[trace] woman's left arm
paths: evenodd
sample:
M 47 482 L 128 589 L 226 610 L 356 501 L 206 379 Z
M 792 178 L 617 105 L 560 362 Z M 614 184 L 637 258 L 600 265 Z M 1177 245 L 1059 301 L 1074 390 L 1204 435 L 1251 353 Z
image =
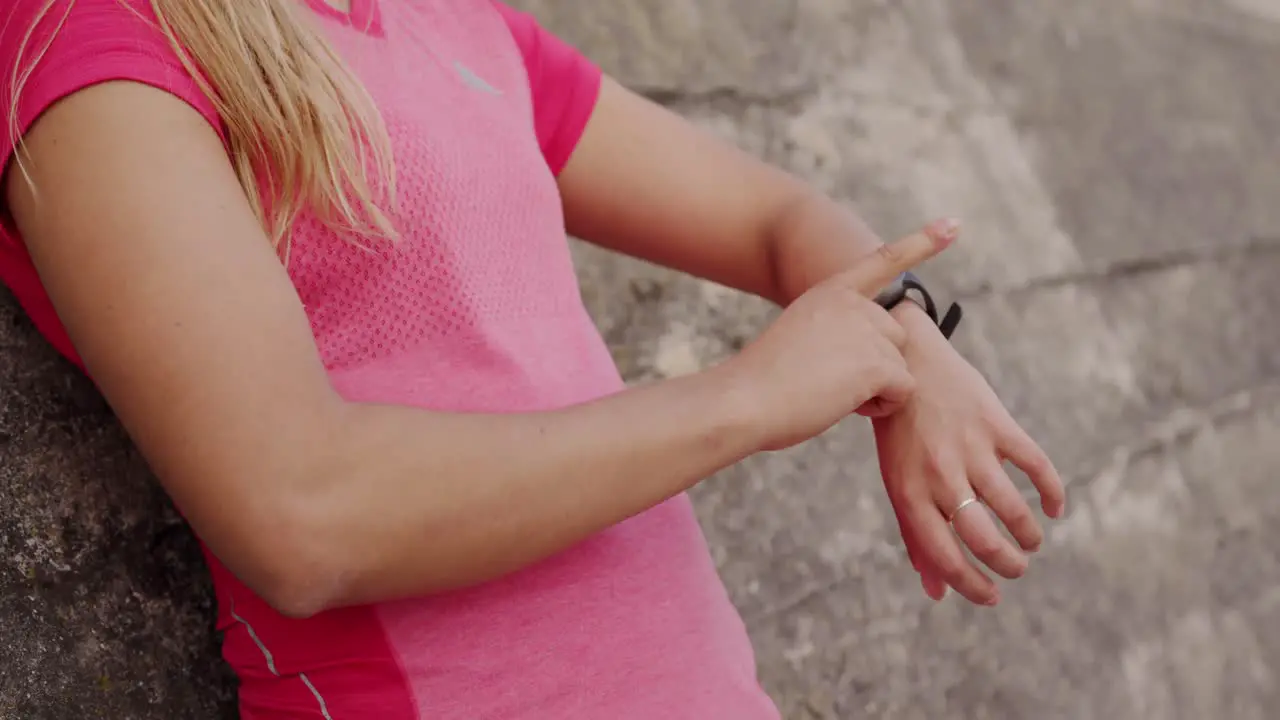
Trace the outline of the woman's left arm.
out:
M 591 243 L 764 297 L 784 306 L 817 283 L 837 273 L 882 244 L 881 240 L 852 212 L 785 171 L 762 162 L 668 110 L 633 93 L 607 77 L 602 80 L 598 102 L 577 145 L 559 178 L 569 233 Z
M 559 177 L 568 232 L 591 243 L 751 293 L 784 305 L 882 245 L 881 239 L 853 212 L 792 175 L 758 160 L 606 77 L 586 129 Z M 951 347 L 920 307 L 905 302 L 892 312 L 909 333 L 908 363 L 918 383 L 917 396 L 901 413 L 874 421 L 881 467 L 914 567 L 920 572 L 926 592 L 935 599 L 980 571 L 964 556 L 956 536 L 993 571 L 1010 579 L 1025 572 L 1027 553 L 1039 548 L 1042 529 L 1001 465 L 1007 459 L 1026 472 L 1040 493 L 1043 511 L 1052 518 L 1062 515 L 1065 500 L 1061 481 L 1046 455 L 1009 415 L 984 379 Z M 984 505 L 996 513 L 1022 549 L 1015 547 L 999 533 Z M 999 595 L 988 580 L 990 591 L 969 599 L 991 605 Z M 952 519 L 953 510 L 973 496 L 982 502 L 969 504 Z

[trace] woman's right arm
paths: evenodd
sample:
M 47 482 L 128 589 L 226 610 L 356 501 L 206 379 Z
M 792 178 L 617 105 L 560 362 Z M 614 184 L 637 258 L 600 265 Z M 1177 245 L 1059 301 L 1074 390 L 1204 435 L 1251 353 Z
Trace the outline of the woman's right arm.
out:
M 503 415 L 451 414 L 343 402 L 330 386 L 298 296 L 247 203 L 216 133 L 196 111 L 163 91 L 120 81 L 87 88 L 51 108 L 24 138 L 31 185 L 13 162 L 7 180 L 8 202 L 42 280 L 86 367 L 176 503 L 214 553 L 269 602 L 288 615 L 306 615 L 328 607 L 437 591 L 483 581 L 533 562 L 686 489 L 698 480 L 754 451 L 758 438 L 728 383 L 713 373 L 656 385 L 559 412 Z
M 483 582 L 542 559 L 694 485 L 698 480 L 764 447 L 782 447 L 821 432 L 873 396 L 902 399 L 912 385 L 897 347 L 902 330 L 865 296 L 946 245 L 920 234 L 805 295 L 736 359 L 718 368 L 557 411 L 506 415 L 456 414 L 345 402 L 331 387 L 295 289 L 251 210 L 216 134 L 201 114 L 170 94 L 138 84 L 114 81 L 79 91 L 51 107 L 26 134 L 24 164 L 31 181 L 11 161 L 6 189 L 9 206 L 52 301 L 86 367 L 166 489 L 205 543 L 238 577 L 284 614 L 302 617 L 332 607 L 424 594 Z

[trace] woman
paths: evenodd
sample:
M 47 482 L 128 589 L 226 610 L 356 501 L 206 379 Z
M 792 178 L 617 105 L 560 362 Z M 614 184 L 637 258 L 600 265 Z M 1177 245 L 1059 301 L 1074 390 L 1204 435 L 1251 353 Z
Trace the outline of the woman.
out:
M 1049 516 L 1061 514 L 1064 494 L 1051 464 L 918 306 L 905 301 L 888 312 L 867 297 L 951 242 L 955 227 L 942 222 L 886 248 L 850 213 L 794 178 L 746 157 L 621 88 L 527 16 L 488 0 L 10 0 L 0 42 L 8 125 L 0 274 L 48 339 L 92 376 L 207 549 L 218 597 L 225 656 L 238 673 L 243 718 L 773 718 L 777 712 L 757 684 L 747 636 L 718 579 L 684 492 L 706 476 L 757 451 L 784 448 L 816 435 L 855 410 L 874 419 L 885 482 L 926 593 L 939 600 L 948 585 L 976 603 L 996 604 L 997 586 L 964 555 L 956 536 L 999 576 L 1019 577 L 1042 533 L 1000 464 L 1008 457 L 1030 474 Z M 597 244 L 755 293 L 788 307 L 776 322 L 737 357 L 696 375 L 625 390 L 580 300 L 564 238 L 566 230 Z M 1020 548 L 1002 538 L 984 505 L 1003 520 Z

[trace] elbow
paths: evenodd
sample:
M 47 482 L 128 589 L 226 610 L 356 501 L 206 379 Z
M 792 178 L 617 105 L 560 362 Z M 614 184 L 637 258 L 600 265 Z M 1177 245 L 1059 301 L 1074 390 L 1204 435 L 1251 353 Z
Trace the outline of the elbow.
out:
M 174 497 L 211 554 L 258 599 L 285 617 L 303 619 L 346 605 L 358 571 L 356 556 L 362 544 L 350 542 L 353 480 L 344 435 L 344 403 L 324 398 L 307 412 L 284 416 L 283 422 L 292 422 L 289 441 L 270 443 L 266 452 L 254 445 L 187 476 L 172 477 L 165 486 L 181 491 Z
M 279 614 L 287 618 L 298 620 L 308 619 L 336 607 L 332 599 L 332 595 L 321 590 L 322 584 L 313 578 L 281 574 L 265 578 L 255 591 L 263 601 Z
M 259 561 L 252 581 L 247 583 L 262 600 L 278 613 L 290 619 L 306 619 L 340 606 L 342 597 L 341 584 L 337 579 L 341 574 L 322 559 L 311 557 L 305 553 L 284 551 L 278 548 L 267 552 Z
M 259 491 L 256 507 L 264 511 L 255 513 L 251 556 L 257 582 L 251 586 L 261 599 L 283 616 L 293 619 L 304 619 L 347 605 L 354 577 L 358 575 L 354 553 L 360 544 L 349 542 L 345 512 L 347 508 L 336 489 L 349 485 L 349 475 L 343 471 L 346 463 L 334 461 L 341 443 L 328 441 L 323 443 L 309 442 L 306 447 L 325 447 L 334 450 L 333 454 L 308 451 L 296 455 L 293 462 L 283 463 L 271 475 L 277 478 L 269 500 Z
M 280 614 L 291 619 L 305 619 L 342 606 L 349 575 L 339 549 L 334 547 L 330 537 L 315 530 L 315 524 L 296 517 L 301 513 L 281 513 L 268 525 L 258 529 L 248 550 L 241 579 L 263 601 Z

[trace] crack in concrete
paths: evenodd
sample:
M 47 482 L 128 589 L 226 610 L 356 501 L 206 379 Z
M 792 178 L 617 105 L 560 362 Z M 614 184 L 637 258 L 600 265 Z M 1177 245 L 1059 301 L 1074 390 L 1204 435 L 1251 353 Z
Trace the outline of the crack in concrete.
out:
M 836 589 L 851 578 L 842 574 L 841 576 L 822 583 L 813 583 L 779 602 L 767 606 L 756 612 L 749 615 L 744 615 L 744 622 L 749 626 L 762 621 L 768 620 L 791 611 L 808 601 L 823 595 Z
M 1101 532 L 1167 531 L 1161 520 L 1173 503 L 1187 502 L 1179 485 L 1184 467 L 1180 453 L 1208 434 L 1264 417 L 1280 408 L 1280 376 L 1270 378 L 1208 402 L 1178 407 L 1145 424 L 1127 440 L 1114 446 L 1109 458 L 1091 472 L 1074 474 L 1066 479 L 1070 496 L 1067 517 L 1047 527 L 1047 536 L 1054 545 L 1088 545 Z M 1130 476 L 1145 462 L 1168 462 L 1168 466 L 1150 469 L 1165 479 L 1159 492 L 1150 489 L 1134 491 L 1128 487 Z
M 1265 255 L 1280 254 L 1280 239 L 1260 236 L 1243 243 L 1208 249 L 1181 250 L 1159 255 L 1126 259 L 1064 273 L 1034 277 L 1023 283 L 1004 287 L 988 284 L 958 290 L 953 295 L 956 300 L 972 300 L 995 296 L 1008 297 L 1060 288 L 1065 286 L 1105 284 L 1110 281 L 1130 278 L 1170 271 L 1189 266 L 1217 264 Z
M 1078 479 L 1069 480 L 1068 485 L 1072 490 L 1085 489 L 1099 482 L 1121 476 L 1141 460 L 1186 447 L 1206 432 L 1218 430 L 1233 422 L 1250 416 L 1273 405 L 1280 405 L 1280 378 L 1265 378 L 1258 383 L 1199 405 L 1186 405 L 1175 408 L 1148 423 L 1129 441 L 1116 446 L 1109 461 L 1103 466 Z
M 753 108 L 795 110 L 818 99 L 828 78 L 770 92 L 757 92 L 733 85 L 720 85 L 697 89 L 684 89 L 680 87 L 631 85 L 630 90 L 660 105 L 681 110 L 709 106 L 730 106 L 739 110 Z M 845 87 L 835 92 L 840 98 L 859 102 L 864 105 L 872 103 L 892 106 L 923 117 L 938 118 L 942 124 L 955 130 L 961 119 L 977 116 L 989 116 L 1001 114 L 999 107 L 949 99 L 908 98 L 889 92 L 878 92 L 862 89 Z
M 1260 3 L 1237 0 L 1220 4 L 1208 10 L 1195 10 L 1171 8 L 1159 0 L 1131 0 L 1133 12 L 1151 16 L 1192 33 L 1201 32 L 1234 42 L 1247 41 L 1270 47 L 1280 44 L 1280 26 L 1271 15 L 1271 10 Z
M 654 102 L 672 109 L 683 109 L 708 106 L 728 106 L 740 111 L 755 108 L 796 110 L 817 96 L 819 89 L 818 83 L 807 83 L 802 85 L 766 93 L 753 92 L 738 86 L 725 85 L 689 90 L 675 87 L 653 86 L 632 86 L 632 91 Z

